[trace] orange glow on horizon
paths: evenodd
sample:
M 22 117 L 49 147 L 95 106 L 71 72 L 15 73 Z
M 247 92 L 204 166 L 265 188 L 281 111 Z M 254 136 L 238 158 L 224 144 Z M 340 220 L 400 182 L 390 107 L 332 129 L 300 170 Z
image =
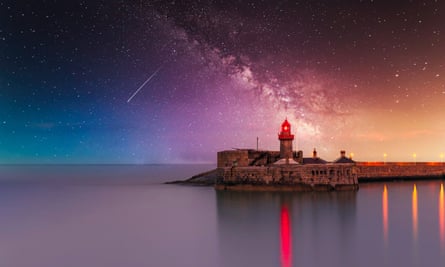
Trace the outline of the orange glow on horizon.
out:
M 439 228 L 441 245 L 443 248 L 445 244 L 445 206 L 444 199 L 445 201 L 444 194 L 443 182 L 440 187 L 439 200 Z
M 413 228 L 413 232 L 414 240 L 417 240 L 418 226 L 418 206 L 417 193 L 417 189 L 415 183 L 414 185 L 412 195 L 412 214 Z
M 382 196 L 382 212 L 383 224 L 384 240 L 386 244 L 388 240 L 388 196 L 387 187 L 385 183 Z
M 292 246 L 291 248 L 291 228 L 288 209 L 286 205 L 282 205 L 281 212 L 281 225 L 280 229 L 281 239 L 281 257 L 282 267 L 289 267 L 292 265 L 291 258 L 292 254 L 291 253 Z

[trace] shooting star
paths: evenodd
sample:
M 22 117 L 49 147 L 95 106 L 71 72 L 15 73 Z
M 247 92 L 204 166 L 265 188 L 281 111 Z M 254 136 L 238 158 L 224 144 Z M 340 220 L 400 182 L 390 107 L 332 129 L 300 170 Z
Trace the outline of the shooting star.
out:
M 162 67 L 164 65 L 161 65 L 145 82 L 135 91 L 127 101 L 128 104 L 144 86 L 157 74 Z

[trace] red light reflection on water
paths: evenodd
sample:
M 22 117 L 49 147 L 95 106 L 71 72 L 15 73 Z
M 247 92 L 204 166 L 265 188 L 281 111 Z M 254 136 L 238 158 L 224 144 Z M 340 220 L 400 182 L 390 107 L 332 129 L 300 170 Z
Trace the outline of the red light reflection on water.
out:
M 439 200 L 439 228 L 440 234 L 441 246 L 444 247 L 445 243 L 445 207 L 444 190 L 443 185 L 442 183 L 440 187 Z
M 281 210 L 281 222 L 280 226 L 281 242 L 281 255 L 282 267 L 290 267 L 291 265 L 291 228 L 288 209 L 286 205 L 282 205 Z
M 387 242 L 388 240 L 388 196 L 387 187 L 385 183 L 382 196 L 382 213 L 383 223 L 384 241 Z

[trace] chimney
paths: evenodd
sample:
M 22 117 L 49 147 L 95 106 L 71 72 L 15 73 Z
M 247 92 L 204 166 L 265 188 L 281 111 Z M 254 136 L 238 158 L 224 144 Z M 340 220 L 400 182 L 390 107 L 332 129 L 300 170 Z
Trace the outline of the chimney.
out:
M 341 157 L 344 158 L 346 154 L 346 151 L 345 150 L 341 150 L 340 153 Z
M 313 154 L 313 158 L 316 159 L 317 157 L 317 152 L 315 148 L 314 147 Z

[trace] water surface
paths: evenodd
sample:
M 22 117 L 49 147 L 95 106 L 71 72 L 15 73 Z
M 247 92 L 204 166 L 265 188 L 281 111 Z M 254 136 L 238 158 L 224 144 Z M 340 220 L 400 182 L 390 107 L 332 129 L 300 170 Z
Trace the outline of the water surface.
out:
M 442 266 L 445 262 L 445 202 L 442 181 L 361 184 L 359 192 L 278 193 L 256 192 L 217 192 L 211 187 L 164 185 L 164 181 L 185 178 L 213 167 L 206 165 L 170 165 L 128 166 L 0 166 L 0 266 L 18 267 L 37 266 L 130 266 L 370 266 Z

